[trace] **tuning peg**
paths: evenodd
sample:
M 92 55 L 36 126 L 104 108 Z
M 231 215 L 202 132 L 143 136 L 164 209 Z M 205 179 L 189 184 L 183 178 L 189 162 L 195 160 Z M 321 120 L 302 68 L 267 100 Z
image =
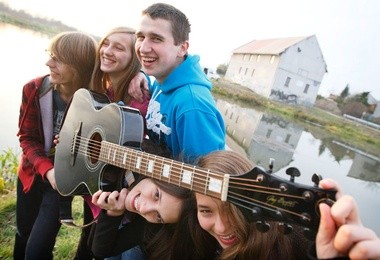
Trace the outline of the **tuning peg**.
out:
M 295 177 L 299 177 L 301 175 L 300 171 L 296 168 L 295 167 L 291 167 L 286 170 L 286 174 L 290 176 L 290 181 L 293 182 L 294 182 Z
M 284 233 L 283 234 L 287 235 L 291 233 L 292 233 L 293 229 L 293 227 L 289 224 L 283 223 L 279 223 L 280 230 Z
M 263 233 L 267 232 L 270 228 L 270 224 L 266 222 L 261 221 L 257 221 L 256 223 L 256 227 L 258 230 L 259 231 Z
M 319 174 L 314 173 L 311 179 L 312 181 L 313 183 L 314 181 L 314 187 L 318 187 L 319 186 L 319 182 L 323 179 L 321 175 Z

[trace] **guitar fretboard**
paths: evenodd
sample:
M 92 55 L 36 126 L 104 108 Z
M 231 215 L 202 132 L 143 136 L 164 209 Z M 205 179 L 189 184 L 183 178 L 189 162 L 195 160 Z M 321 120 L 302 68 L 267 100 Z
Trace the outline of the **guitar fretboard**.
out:
M 154 179 L 163 181 L 177 186 L 186 188 L 206 195 L 211 196 L 223 201 L 227 199 L 229 176 L 228 174 L 220 175 L 222 174 L 213 173 L 208 170 L 170 159 L 111 143 L 106 141 L 102 141 L 100 150 L 99 159 L 104 162 L 121 168 L 135 172 Z

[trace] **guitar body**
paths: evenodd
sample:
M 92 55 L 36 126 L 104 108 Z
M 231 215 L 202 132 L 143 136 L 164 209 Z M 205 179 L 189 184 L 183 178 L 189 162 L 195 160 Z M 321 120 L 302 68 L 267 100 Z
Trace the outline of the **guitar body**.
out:
M 140 149 L 144 132 L 144 123 L 143 118 L 138 110 L 108 102 L 108 98 L 104 95 L 91 92 L 85 89 L 79 89 L 74 95 L 66 113 L 63 125 L 59 135 L 59 142 L 56 147 L 55 160 L 55 173 L 57 189 L 61 195 L 77 195 L 92 194 L 101 188 L 102 176 L 107 169 L 107 163 L 98 160 L 99 152 L 102 140 L 123 146 L 128 146 L 135 149 Z

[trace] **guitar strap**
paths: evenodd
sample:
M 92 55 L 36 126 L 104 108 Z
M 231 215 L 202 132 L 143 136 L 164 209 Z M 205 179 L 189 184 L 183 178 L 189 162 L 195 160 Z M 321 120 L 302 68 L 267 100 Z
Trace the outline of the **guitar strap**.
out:
M 60 196 L 59 219 L 61 224 L 68 226 L 82 229 L 87 227 L 93 224 L 97 221 L 97 215 L 91 222 L 81 225 L 77 225 L 74 221 L 73 217 L 72 216 L 72 206 L 73 196 Z

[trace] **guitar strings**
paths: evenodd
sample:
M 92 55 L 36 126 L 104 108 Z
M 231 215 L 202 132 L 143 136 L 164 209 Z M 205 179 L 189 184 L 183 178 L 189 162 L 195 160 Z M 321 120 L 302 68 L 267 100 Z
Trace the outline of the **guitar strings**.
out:
M 152 178 L 170 183 L 174 185 L 190 189 L 221 200 L 221 195 L 217 192 L 208 191 L 209 179 L 214 178 L 218 180 L 223 180 L 223 175 L 211 172 L 209 170 L 187 164 L 170 159 L 155 155 L 149 154 L 145 152 L 131 148 L 107 142 L 95 140 L 79 136 L 77 136 L 72 148 L 72 152 L 87 156 L 93 164 L 99 160 L 105 163 L 111 161 L 114 165 L 128 170 L 135 171 Z M 240 205 L 249 209 L 255 206 L 265 207 L 269 210 L 276 211 L 280 209 L 285 212 L 305 218 L 305 216 L 296 212 L 291 211 L 269 203 L 265 202 L 267 195 L 271 195 L 283 197 L 287 197 L 296 199 L 305 200 L 303 196 L 292 195 L 281 192 L 281 188 L 264 187 L 256 184 L 259 180 L 242 178 L 234 176 L 230 176 L 228 185 L 229 189 L 228 194 L 232 198 L 237 202 L 247 203 L 251 206 Z M 169 177 L 164 177 L 159 172 L 156 177 L 153 170 L 150 174 L 148 170 L 151 161 L 156 162 L 158 158 L 161 162 L 161 171 L 163 170 L 164 162 L 171 165 L 168 170 Z M 251 197 L 244 196 L 238 193 L 230 191 L 231 189 L 236 190 L 247 190 L 255 193 L 259 198 L 255 199 Z M 181 177 L 182 173 L 187 170 L 192 173 L 191 184 L 184 184 Z M 103 146 L 108 147 L 113 149 L 112 160 L 108 158 L 112 154 L 108 154 L 104 157 L 102 155 Z M 139 164 L 138 168 L 135 167 L 139 159 Z M 125 152 L 123 153 L 118 153 L 117 150 Z M 146 169 L 144 174 L 141 169 Z M 259 196 L 264 196 L 260 200 Z

